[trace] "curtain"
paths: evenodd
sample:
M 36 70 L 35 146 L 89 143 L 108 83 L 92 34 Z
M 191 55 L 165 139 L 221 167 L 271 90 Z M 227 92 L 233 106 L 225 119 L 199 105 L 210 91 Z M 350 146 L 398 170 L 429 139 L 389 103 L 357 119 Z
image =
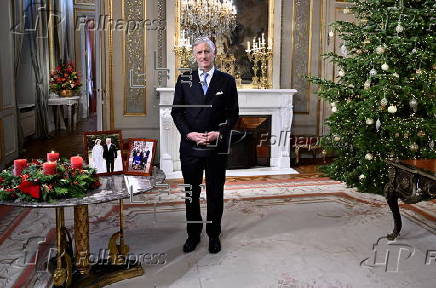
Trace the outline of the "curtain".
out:
M 23 27 L 24 19 L 23 0 L 11 0 L 11 11 L 13 27 L 12 32 L 13 32 L 14 50 L 14 80 L 18 79 L 18 69 L 21 62 L 22 54 L 23 43 L 25 35 Z M 18 140 L 18 144 L 19 152 L 23 147 L 24 141 L 23 130 L 21 124 L 20 113 L 18 103 L 16 103 L 17 134 Z M 17 84 L 15 81 L 15 87 Z
M 57 26 L 57 34 L 59 51 L 60 61 L 64 63 L 71 62 L 74 57 L 74 48 L 73 33 L 74 33 L 72 29 L 74 25 L 73 22 L 74 21 L 73 16 L 74 5 L 73 0 L 64 0 L 60 1 L 56 1 L 56 9 L 60 16 L 62 20 Z
M 49 60 L 48 29 L 48 19 L 50 16 L 47 7 L 47 0 L 25 0 L 26 5 L 25 8 L 25 25 L 26 31 L 31 31 L 25 35 L 29 35 L 32 65 L 36 83 L 36 120 L 36 133 L 39 138 L 47 138 L 49 135 L 48 104 L 49 90 Z

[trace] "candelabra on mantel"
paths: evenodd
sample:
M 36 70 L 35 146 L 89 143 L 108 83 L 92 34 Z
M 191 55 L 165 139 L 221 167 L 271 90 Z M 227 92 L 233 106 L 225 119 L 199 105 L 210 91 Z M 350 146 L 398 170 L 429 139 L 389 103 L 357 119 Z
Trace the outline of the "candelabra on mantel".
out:
M 272 49 L 268 43 L 267 47 L 265 41 L 264 33 L 262 33 L 262 37 L 259 37 L 256 43 L 256 37 L 253 38 L 252 47 L 250 49 L 250 41 L 247 42 L 247 48 L 245 51 L 247 54 L 249 59 L 253 64 L 252 68 L 254 72 L 254 77 L 253 75 L 252 82 L 253 88 L 258 88 L 267 89 L 272 87 L 268 78 L 268 64 L 272 57 Z M 257 77 L 259 68 L 259 64 L 260 62 L 261 78 Z
M 184 29 L 181 34 L 181 38 L 179 39 L 178 43 L 179 44 L 174 47 L 174 51 L 178 58 L 179 62 L 179 68 L 190 68 L 191 65 L 192 49 L 190 38 L 186 37 L 186 33 Z

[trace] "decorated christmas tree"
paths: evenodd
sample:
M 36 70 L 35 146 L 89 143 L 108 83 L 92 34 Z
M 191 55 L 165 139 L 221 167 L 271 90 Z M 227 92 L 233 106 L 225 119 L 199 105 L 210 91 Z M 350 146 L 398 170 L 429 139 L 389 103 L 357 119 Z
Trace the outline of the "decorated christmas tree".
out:
M 333 153 L 337 157 L 333 163 L 325 167 L 326 174 L 335 179 L 345 181 L 349 186 L 358 187 L 361 192 L 382 193 L 387 180 L 387 170 L 386 159 L 405 159 L 436 158 L 434 146 L 436 129 L 436 44 L 435 40 L 436 22 L 436 0 L 352 0 L 350 7 L 343 13 L 352 13 L 355 19 L 354 23 L 339 21 L 334 23 L 329 36 L 338 35 L 342 42 L 340 55 L 331 52 L 325 56 L 335 64 L 337 73 L 335 81 L 311 77 L 310 81 L 319 85 L 319 96 L 331 103 L 332 115 L 326 120 L 331 132 L 323 138 L 322 142 L 326 151 Z

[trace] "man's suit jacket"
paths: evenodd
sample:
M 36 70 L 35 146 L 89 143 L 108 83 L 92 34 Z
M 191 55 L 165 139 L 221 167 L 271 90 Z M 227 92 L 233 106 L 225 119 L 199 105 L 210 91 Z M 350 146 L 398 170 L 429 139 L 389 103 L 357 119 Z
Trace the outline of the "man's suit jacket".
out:
M 104 150 L 103 153 L 103 158 L 107 160 L 108 161 L 113 161 L 116 157 L 117 159 L 117 150 L 115 145 L 113 144 L 111 144 L 109 150 L 108 147 L 105 143 L 105 145 L 103 145 Z
M 211 105 L 211 107 L 173 107 L 171 114 L 177 128 L 181 134 L 180 151 L 181 155 L 189 155 L 201 157 L 206 157 L 215 152 L 223 153 L 227 153 L 230 145 L 230 133 L 238 118 L 239 111 L 238 102 L 238 97 L 235 79 L 230 75 L 215 69 L 208 88 L 206 95 L 204 95 L 197 70 L 185 73 L 179 77 L 176 84 L 173 105 Z M 212 131 L 220 131 L 220 136 L 218 141 L 207 146 L 203 145 L 198 145 L 194 142 L 187 139 L 187 134 L 191 132 L 197 132 L 202 133 Z M 192 77 L 191 83 L 181 83 L 189 81 L 189 77 Z

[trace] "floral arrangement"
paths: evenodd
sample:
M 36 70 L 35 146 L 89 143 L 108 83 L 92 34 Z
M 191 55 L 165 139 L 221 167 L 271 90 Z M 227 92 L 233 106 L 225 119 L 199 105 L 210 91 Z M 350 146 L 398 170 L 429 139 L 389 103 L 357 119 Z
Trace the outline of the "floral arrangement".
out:
M 95 169 L 89 168 L 78 169 L 72 168 L 70 162 L 65 159 L 57 160 L 56 170 L 53 175 L 46 175 L 43 170 L 43 160 L 34 160 L 21 171 L 21 175 L 15 176 L 13 167 L 0 172 L 0 201 L 53 202 L 57 199 L 79 198 L 83 198 L 90 189 L 94 189 L 101 186 Z
M 50 91 L 55 93 L 59 92 L 63 90 L 68 90 L 77 91 L 81 87 L 80 78 L 78 72 L 74 71 L 74 65 L 70 63 L 68 64 L 64 64 L 57 66 L 55 70 L 50 73 Z

